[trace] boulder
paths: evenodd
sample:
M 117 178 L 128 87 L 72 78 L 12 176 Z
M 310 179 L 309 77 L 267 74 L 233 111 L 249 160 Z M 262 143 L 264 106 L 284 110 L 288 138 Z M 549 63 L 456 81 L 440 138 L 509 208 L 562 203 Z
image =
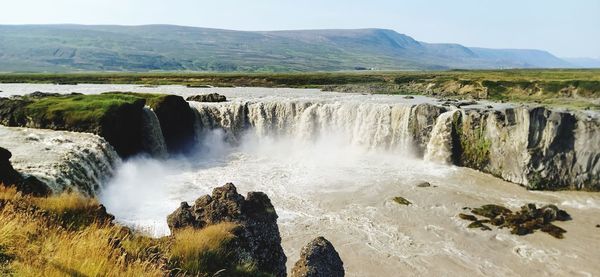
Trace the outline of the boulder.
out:
M 343 263 L 338 253 L 329 241 L 322 237 L 318 237 L 312 241 L 302 249 L 300 258 L 296 263 L 292 271 L 291 277 L 341 277 L 345 275 Z
M 11 185 L 15 184 L 22 179 L 21 175 L 11 166 L 10 159 L 12 157 L 12 153 L 8 150 L 4 148 L 0 147 L 0 183 L 7 185 Z
M 206 195 L 198 198 L 192 206 L 185 202 L 167 218 L 168 225 L 172 233 L 176 232 L 182 228 L 201 228 L 223 222 L 232 222 L 240 225 L 240 230 L 236 232 L 238 236 L 236 246 L 237 261 L 231 262 L 251 263 L 255 264 L 258 270 L 278 276 L 285 276 L 287 259 L 281 246 L 281 239 L 277 223 L 277 214 L 267 195 L 261 192 L 249 192 L 245 198 L 237 192 L 236 188 L 232 183 L 213 189 L 212 195 Z
M 197 95 L 191 96 L 186 99 L 187 101 L 204 102 L 225 102 L 227 101 L 226 96 L 215 93 L 211 93 L 209 94 L 201 95 Z
M 8 150 L 4 148 L 0 147 L 0 184 L 5 186 L 9 186 L 16 187 L 17 191 L 18 191 L 24 194 L 41 197 L 50 195 L 52 192 L 48 185 L 44 183 L 38 179 L 32 176 L 23 176 L 13 168 L 10 162 L 10 158 L 12 157 L 12 153 Z

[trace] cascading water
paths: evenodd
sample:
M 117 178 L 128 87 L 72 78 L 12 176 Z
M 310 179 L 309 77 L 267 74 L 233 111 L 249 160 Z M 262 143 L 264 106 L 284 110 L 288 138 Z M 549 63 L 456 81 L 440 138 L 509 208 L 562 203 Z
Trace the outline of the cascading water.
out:
M 433 129 L 425 152 L 424 159 L 428 161 L 432 161 L 447 164 L 451 164 L 452 146 L 452 130 L 453 116 L 458 111 L 447 111 L 439 116 Z
M 168 158 L 168 153 L 164 137 L 161 129 L 159 120 L 155 113 L 148 107 L 144 107 L 143 112 L 143 124 L 142 133 L 143 131 L 142 145 L 143 149 L 153 157 L 158 158 Z
M 412 146 L 412 135 L 409 130 L 412 107 L 408 105 L 397 105 L 327 102 L 288 101 L 275 101 L 254 103 L 250 102 L 240 103 L 212 104 L 190 103 L 197 113 L 199 133 L 216 128 L 224 130 L 228 141 L 237 142 L 247 129 L 259 138 L 272 138 L 285 137 L 292 138 L 298 142 L 310 142 L 325 137 L 335 138 L 352 145 L 362 146 L 368 149 L 380 149 L 397 150 L 409 152 Z
M 48 184 L 54 192 L 61 192 L 67 190 L 74 190 L 93 197 L 113 175 L 114 170 L 120 162 L 120 158 L 111 145 L 98 136 L 90 134 L 25 128 L 14 128 L 0 126 L 0 144 L 13 152 L 13 165 L 19 172 L 36 177 Z

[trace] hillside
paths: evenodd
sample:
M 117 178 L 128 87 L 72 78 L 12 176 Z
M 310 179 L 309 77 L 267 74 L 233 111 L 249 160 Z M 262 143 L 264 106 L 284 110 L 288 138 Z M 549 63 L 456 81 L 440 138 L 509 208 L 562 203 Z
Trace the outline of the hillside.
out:
M 523 50 L 471 48 L 456 44 L 434 44 L 417 41 L 410 37 L 391 30 L 377 29 L 250 32 L 164 25 L 123 26 L 47 25 L 2 25 L 0 29 L 0 71 L 66 72 L 71 71 L 314 71 L 329 71 L 362 69 L 397 70 L 440 70 L 456 68 L 468 69 L 521 68 L 543 68 L 571 67 L 569 63 L 541 50 Z

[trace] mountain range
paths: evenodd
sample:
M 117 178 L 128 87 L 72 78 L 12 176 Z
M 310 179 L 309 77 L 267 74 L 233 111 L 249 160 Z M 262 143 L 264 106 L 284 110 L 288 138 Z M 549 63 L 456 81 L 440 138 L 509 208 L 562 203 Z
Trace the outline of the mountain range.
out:
M 0 25 L 0 72 L 60 72 L 83 71 L 269 71 L 277 72 L 290 71 L 306 71 L 377 70 L 435 70 L 458 69 L 539 68 L 556 68 L 585 67 L 579 63 L 595 65 L 588 59 L 563 60 L 543 50 L 509 49 L 494 49 L 466 47 L 459 44 L 429 43 L 418 41 L 409 36 L 385 29 L 270 31 L 239 31 L 166 25 L 121 26 L 106 25 Z

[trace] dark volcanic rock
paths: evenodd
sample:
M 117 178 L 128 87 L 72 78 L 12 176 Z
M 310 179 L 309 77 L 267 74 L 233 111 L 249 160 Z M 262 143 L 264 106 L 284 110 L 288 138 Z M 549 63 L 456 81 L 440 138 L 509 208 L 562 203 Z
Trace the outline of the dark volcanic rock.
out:
M 318 237 L 312 241 L 302 249 L 300 258 L 296 263 L 291 274 L 292 277 L 343 277 L 345 274 L 343 263 L 338 253 L 329 241 L 322 237 Z
M 564 237 L 565 230 L 553 224 L 552 221 L 564 221 L 571 220 L 571 216 L 565 211 L 560 209 L 554 205 L 548 205 L 538 208 L 534 203 L 530 203 L 521 207 L 520 211 L 514 212 L 504 207 L 497 205 L 485 205 L 479 208 L 472 209 L 472 213 L 481 216 L 487 217 L 489 219 L 482 220 L 478 220 L 475 216 L 463 214 L 458 214 L 461 219 L 472 221 L 467 228 L 480 228 L 483 230 L 490 230 L 490 228 L 482 223 L 489 223 L 500 228 L 511 228 L 511 234 L 522 235 L 532 234 L 536 230 L 540 230 L 560 239 Z
M 225 102 L 227 101 L 226 96 L 215 93 L 210 93 L 212 94 L 198 95 L 191 96 L 186 99 L 187 101 L 206 102 Z
M 115 149 L 120 156 L 127 157 L 137 154 L 143 151 L 142 140 L 143 109 L 145 105 L 145 100 L 141 99 L 131 103 L 127 103 L 119 106 L 110 111 L 100 119 L 100 127 L 98 131 L 90 130 L 89 132 L 98 134 L 106 139 Z
M 7 149 L 0 147 L 0 184 L 7 186 L 14 186 L 19 191 L 25 194 L 36 196 L 47 196 L 52 193 L 51 189 L 44 183 L 32 176 L 23 176 L 13 168 L 10 162 L 12 155 Z
M 238 262 L 254 263 L 258 270 L 278 276 L 286 276 L 285 264 L 287 259 L 281 246 L 281 239 L 277 224 L 277 215 L 274 208 L 266 194 L 259 192 L 249 192 L 246 198 L 237 193 L 236 187 L 230 183 L 222 187 L 214 188 L 212 195 L 206 195 L 197 199 L 192 207 L 185 202 L 174 212 L 168 216 L 167 221 L 171 231 L 176 233 L 178 229 L 187 227 L 200 228 L 223 222 L 233 222 L 241 226 L 238 236 L 239 240 L 236 251 Z
M 6 149 L 0 147 L 0 183 L 7 185 L 12 185 L 20 181 L 22 177 L 12 166 L 9 160 L 12 156 L 12 153 Z
M 174 95 L 167 95 L 155 103 L 152 104 L 152 108 L 158 117 L 167 148 L 170 153 L 176 154 L 180 154 L 184 153 L 194 145 L 195 137 L 194 125 L 195 119 L 194 113 L 187 102 L 182 97 Z

